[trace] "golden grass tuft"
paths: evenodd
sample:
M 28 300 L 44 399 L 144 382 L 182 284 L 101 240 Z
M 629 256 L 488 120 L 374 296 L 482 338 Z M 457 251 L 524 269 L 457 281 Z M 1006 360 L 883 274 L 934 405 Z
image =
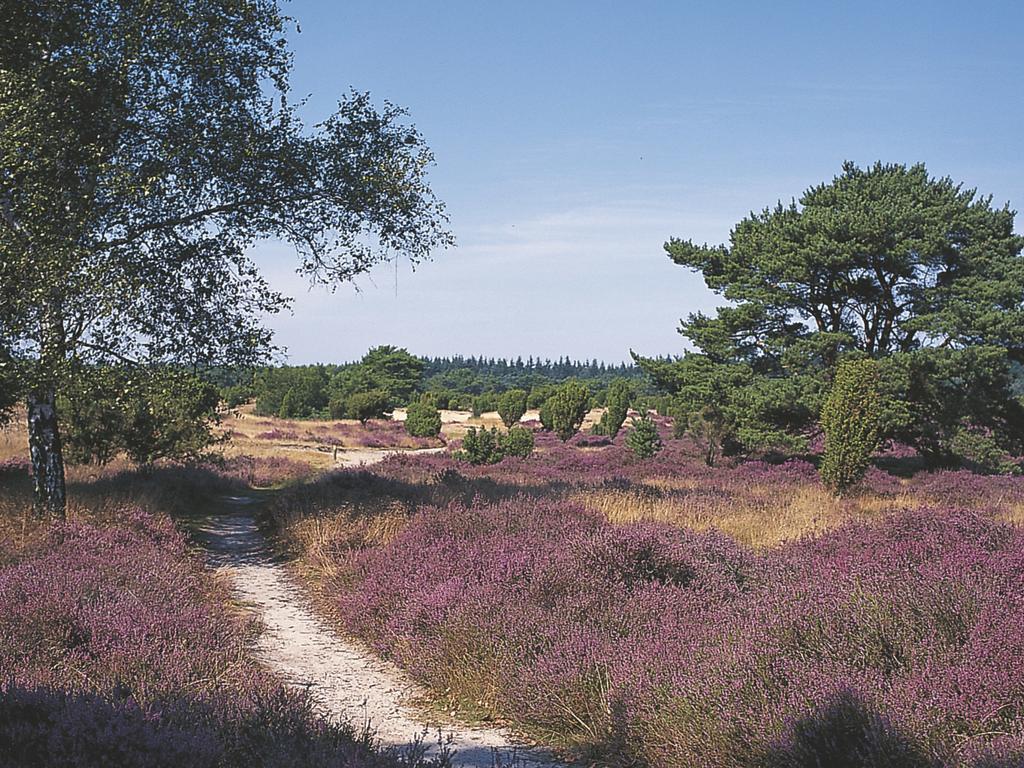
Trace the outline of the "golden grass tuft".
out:
M 654 521 L 697 530 L 717 529 L 749 547 L 761 549 L 804 537 L 818 535 L 852 520 L 869 520 L 901 508 L 920 506 L 920 502 L 904 494 L 895 498 L 866 494 L 839 500 L 821 487 L 751 486 L 743 496 L 717 497 L 699 494 L 699 485 L 681 479 L 671 480 L 627 490 L 609 489 L 586 489 L 571 493 L 569 499 L 603 515 L 614 524 L 626 524 L 639 521 Z

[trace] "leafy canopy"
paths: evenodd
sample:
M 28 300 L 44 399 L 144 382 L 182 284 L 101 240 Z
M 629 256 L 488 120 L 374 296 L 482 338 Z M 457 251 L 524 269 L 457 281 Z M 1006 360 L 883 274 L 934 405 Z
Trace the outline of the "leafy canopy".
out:
M 701 272 L 708 286 L 729 302 L 713 316 L 691 313 L 679 328 L 697 349 L 672 362 L 635 358 L 661 388 L 676 395 L 678 417 L 718 444 L 709 453 L 803 447 L 813 429 L 834 368 L 843 357 L 854 353 L 878 359 L 889 415 L 883 419 L 883 439 L 903 439 L 932 458 L 951 455 L 951 437 L 964 427 L 988 431 L 1006 448 L 1024 439 L 1024 415 L 1009 386 L 1008 365 L 1024 358 L 1024 239 L 1013 233 L 1014 212 L 946 178 L 930 178 L 925 167 L 877 164 L 864 170 L 848 162 L 836 179 L 811 188 L 797 201 L 751 214 L 732 229 L 729 245 L 700 246 L 683 239 L 671 239 L 664 248 L 675 263 Z
M 287 22 L 273 0 L 196 0 L 181 3 L 128 0 L 29 1 L 4 4 L 0 19 L 0 340 L 4 354 L 34 361 L 29 378 L 52 383 L 72 360 L 170 361 L 196 367 L 219 361 L 248 364 L 265 356 L 271 339 L 258 317 L 286 308 L 288 300 L 270 288 L 246 253 L 256 241 L 271 238 L 291 244 L 298 254 L 298 269 L 315 281 L 333 283 L 354 277 L 380 261 L 402 255 L 416 262 L 451 242 L 442 208 L 424 182 L 431 155 L 397 106 L 375 107 L 366 94 L 353 93 L 341 99 L 336 111 L 309 130 L 300 119 L 287 84 L 292 59 L 286 45 Z

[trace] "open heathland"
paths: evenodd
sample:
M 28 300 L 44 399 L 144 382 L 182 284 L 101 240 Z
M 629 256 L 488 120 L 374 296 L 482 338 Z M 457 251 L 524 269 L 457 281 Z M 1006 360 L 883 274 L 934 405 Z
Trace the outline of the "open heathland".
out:
M 1024 636 L 1024 539 L 1017 525 L 1024 511 L 1024 478 L 979 476 L 965 471 L 922 472 L 907 451 L 879 455 L 860 488 L 839 498 L 824 490 L 812 463 L 747 461 L 707 468 L 687 441 L 672 440 L 663 420 L 664 451 L 640 461 L 623 446 L 628 428 L 614 440 L 580 434 L 567 443 L 539 432 L 535 455 L 475 468 L 448 455 L 395 456 L 372 468 L 336 472 L 279 494 L 267 520 L 284 549 L 297 556 L 321 609 L 345 630 L 367 641 L 429 688 L 439 705 L 473 718 L 506 722 L 528 735 L 603 765 L 692 766 L 832 765 L 1015 766 L 1024 760 Z
M 206 468 L 156 468 L 145 474 L 111 469 L 98 474 L 77 470 L 71 474 L 71 505 L 67 521 L 49 523 L 32 515 L 26 461 L 11 458 L 0 465 L 0 764 L 22 766 L 80 765 L 171 766 L 431 766 L 448 764 L 444 754 L 428 759 L 416 748 L 397 755 L 377 750 L 372 733 L 324 717 L 308 692 L 290 686 L 254 657 L 253 644 L 261 629 L 259 619 L 233 603 L 228 586 L 205 567 L 172 515 L 183 520 L 203 509 L 209 498 L 246 487 L 229 473 Z

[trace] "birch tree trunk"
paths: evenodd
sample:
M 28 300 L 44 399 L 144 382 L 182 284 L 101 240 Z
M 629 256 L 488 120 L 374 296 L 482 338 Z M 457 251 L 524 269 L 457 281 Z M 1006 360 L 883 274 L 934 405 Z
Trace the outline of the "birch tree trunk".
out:
M 47 387 L 30 393 L 27 399 L 27 414 L 30 452 L 33 476 L 35 507 L 37 516 L 47 515 L 63 518 L 66 508 L 66 493 L 63 456 L 58 425 L 54 387 Z

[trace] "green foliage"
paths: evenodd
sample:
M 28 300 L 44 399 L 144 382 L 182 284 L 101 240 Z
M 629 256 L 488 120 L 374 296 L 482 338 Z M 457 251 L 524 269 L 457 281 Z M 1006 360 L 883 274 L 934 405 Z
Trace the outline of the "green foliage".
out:
M 323 366 L 296 366 L 288 367 L 265 368 L 255 374 L 253 384 L 256 399 L 254 411 L 258 416 L 278 416 L 282 418 L 308 418 L 328 405 L 327 387 L 329 378 Z
M 371 390 L 364 392 L 358 392 L 350 396 L 345 402 L 345 413 L 348 419 L 356 419 L 365 424 L 368 420 L 385 418 L 389 408 L 390 399 L 388 393 L 383 390 Z
M 412 355 L 405 349 L 387 345 L 372 348 L 362 357 L 361 365 L 368 379 L 374 383 L 374 388 L 381 389 L 388 393 L 391 408 L 408 404 L 412 401 L 414 393 L 420 383 L 424 367 L 424 360 Z
M 529 409 L 539 409 L 543 407 L 546 401 L 552 397 L 557 390 L 558 385 L 554 384 L 544 384 L 533 387 L 529 392 L 527 404 Z
M 224 387 L 220 390 L 220 397 L 228 408 L 235 408 L 248 402 L 253 398 L 253 389 L 251 385 L 237 384 Z
M 819 408 L 818 394 L 822 385 L 811 373 L 795 372 L 790 376 L 757 376 L 750 365 L 739 363 L 716 363 L 705 355 L 689 353 L 674 361 L 638 360 L 657 385 L 672 395 L 672 404 L 668 411 L 675 420 L 676 435 L 690 434 L 700 448 L 706 463 L 713 465 L 719 456 L 749 452 L 804 449 L 807 440 L 802 432 Z
M 883 361 L 882 386 L 887 389 L 880 437 L 906 440 L 934 463 L 952 455 L 951 439 L 963 425 L 955 411 L 966 405 L 974 427 L 987 430 L 1005 448 L 1024 439 L 1024 423 L 1018 419 L 1006 381 L 1009 361 L 1024 359 L 1024 239 L 1013 232 L 1014 212 L 947 179 L 930 179 L 924 166 L 876 165 L 864 170 L 848 162 L 834 181 L 811 188 L 796 202 L 755 213 L 734 226 L 728 246 L 702 246 L 674 238 L 665 247 L 674 262 L 702 273 L 708 286 L 730 302 L 713 317 L 691 313 L 680 329 L 699 350 L 675 361 L 635 359 L 662 389 L 677 395 L 676 409 L 724 451 L 728 443 L 746 451 L 802 448 L 822 407 L 830 373 L 844 354 L 856 353 Z M 963 369 L 963 376 L 946 376 L 971 349 L 1003 350 L 1001 363 L 987 357 L 982 375 Z
M 497 463 L 507 456 L 528 457 L 534 449 L 534 438 L 531 431 L 523 427 L 513 427 L 503 434 L 494 427 L 490 429 L 470 427 L 462 441 L 462 450 L 456 455 L 476 465 Z
M 648 459 L 653 457 L 662 449 L 663 445 L 658 433 L 657 426 L 651 417 L 646 414 L 640 417 L 632 419 L 632 430 L 627 434 L 625 442 L 628 449 L 637 457 L 641 459 Z
M 501 447 L 500 435 L 494 426 L 490 430 L 483 428 L 478 430 L 474 427 L 470 427 L 462 441 L 461 457 L 473 464 L 495 464 L 505 457 Z
M 290 389 L 285 392 L 278 410 L 277 416 L 282 419 L 289 419 L 298 416 L 299 412 L 297 398 L 294 390 Z
M 252 244 L 269 239 L 293 245 L 300 271 L 316 283 L 336 285 L 400 254 L 415 263 L 452 243 L 443 209 L 425 182 L 431 153 L 399 107 L 376 108 L 366 93 L 343 95 L 336 111 L 308 126 L 303 123 L 304 102 L 290 98 L 289 22 L 273 0 L 198 0 L 134 4 L 99 0 L 94 2 L 4 3 L 0 29 L 0 355 L 3 360 L 17 356 L 25 363 L 18 389 L 28 392 L 34 414 L 51 414 L 57 388 L 85 364 L 131 361 L 203 370 L 218 364 L 253 365 L 267 360 L 272 337 L 260 319 L 287 308 L 289 300 L 271 288 L 249 256 Z M 35 469 L 63 477 L 59 437 L 51 430 L 52 419 L 29 418 Z M 53 512 L 63 511 L 63 482 L 48 482 L 38 488 Z
M 552 408 L 551 404 L 553 400 L 553 396 L 551 396 L 540 405 L 538 415 L 542 428 L 546 431 L 552 431 L 554 427 L 552 417 Z
M 511 456 L 525 458 L 530 456 L 534 450 L 535 442 L 533 432 L 528 428 L 517 426 L 512 426 L 505 435 L 500 437 L 500 444 L 503 451 L 506 456 Z
M 593 430 L 594 434 L 605 435 L 611 438 L 616 437 L 626 419 L 633 396 L 632 388 L 627 380 L 617 379 L 610 384 L 605 397 L 605 404 L 606 410 Z
M 14 359 L 9 357 L 5 357 L 1 338 L 0 341 L 0 426 L 4 425 L 11 418 L 14 407 L 23 396 L 22 388 L 23 384 L 19 368 Z
M 1024 452 L 1024 406 L 1011 394 L 1014 382 L 1009 363 L 1010 350 L 989 346 L 976 346 L 963 349 L 924 349 L 888 357 L 880 362 L 880 387 L 883 397 L 881 428 L 883 438 L 896 440 L 916 448 L 931 467 L 956 465 L 969 456 L 960 455 L 960 449 L 977 442 L 964 434 L 983 435 L 1000 451 L 1019 456 Z
M 475 396 L 472 402 L 472 415 L 479 418 L 483 413 L 495 411 L 499 408 L 499 397 L 496 393 L 488 392 Z
M 527 409 L 528 392 L 518 389 L 511 389 L 502 394 L 498 400 L 497 411 L 504 424 L 507 428 L 511 428 L 520 421 Z
M 439 410 L 449 409 L 452 403 L 453 396 L 451 392 L 445 391 L 432 390 L 422 394 L 420 400 L 422 402 L 430 405 Z
M 719 457 L 724 454 L 736 453 L 740 447 L 735 442 L 736 428 L 727 413 L 715 405 L 708 405 L 679 414 L 674 425 L 674 436 L 681 437 L 688 434 L 697 446 L 706 465 L 710 467 L 715 465 Z
M 1020 462 L 1012 457 L 991 435 L 980 430 L 963 427 L 957 431 L 950 442 L 950 448 L 961 463 L 973 471 L 984 474 L 1020 474 L 1022 469 Z
M 438 409 L 427 403 L 421 402 L 415 402 L 408 407 L 405 428 L 408 434 L 415 437 L 437 437 L 440 433 L 442 425 L 441 416 Z
M 63 391 L 58 403 L 67 458 L 74 463 L 106 463 L 122 452 L 137 464 L 150 464 L 160 458 L 187 459 L 196 458 L 217 441 L 210 429 L 217 422 L 218 388 L 185 372 L 164 368 L 145 369 L 102 367 L 92 367 L 78 371 Z
M 552 397 L 547 400 L 542 410 L 542 425 L 548 419 L 550 426 L 544 426 L 555 432 L 561 440 L 566 441 L 576 434 L 589 411 L 590 403 L 590 394 L 587 386 L 575 381 L 568 381 L 561 385 Z
M 820 422 L 825 438 L 824 453 L 819 470 L 822 480 L 827 487 L 840 494 L 861 480 L 869 464 L 871 456 L 878 447 L 882 409 L 879 390 L 879 367 L 876 361 L 868 359 L 841 361 L 836 371 L 834 380 L 822 407 Z

